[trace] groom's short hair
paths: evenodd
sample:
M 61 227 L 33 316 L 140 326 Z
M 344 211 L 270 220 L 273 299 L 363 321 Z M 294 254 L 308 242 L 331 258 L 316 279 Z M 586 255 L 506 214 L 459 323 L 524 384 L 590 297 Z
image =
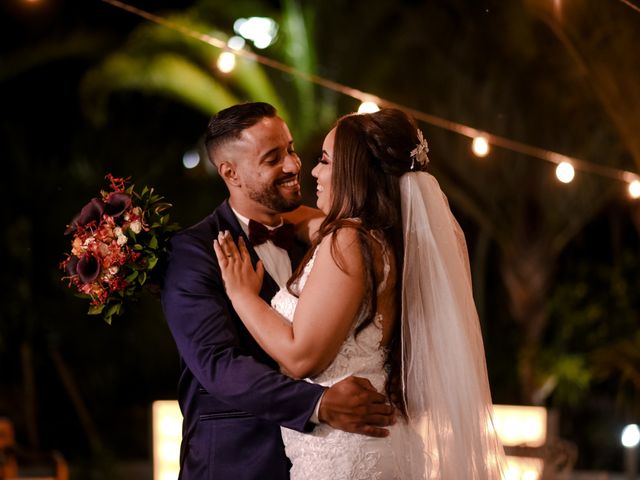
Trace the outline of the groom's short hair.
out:
M 220 111 L 210 119 L 207 128 L 205 138 L 205 145 L 207 153 L 211 162 L 215 165 L 215 151 L 227 142 L 239 138 L 243 130 L 251 127 L 257 123 L 261 119 L 267 117 L 275 117 L 277 114 L 275 107 L 265 102 L 249 102 L 231 106 Z

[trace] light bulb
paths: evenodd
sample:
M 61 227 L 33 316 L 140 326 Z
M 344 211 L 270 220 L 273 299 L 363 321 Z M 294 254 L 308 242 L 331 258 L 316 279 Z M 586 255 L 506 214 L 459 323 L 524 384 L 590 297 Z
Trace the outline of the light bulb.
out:
M 235 67 L 236 62 L 236 58 L 234 54 L 230 52 L 225 51 L 220 54 L 217 61 L 217 67 L 220 71 L 224 73 L 228 73 L 232 71 Z
M 574 179 L 575 173 L 574 167 L 568 161 L 564 161 L 557 165 L 556 172 L 556 178 L 563 183 L 570 183 Z
M 640 180 L 634 180 L 628 184 L 628 191 L 631 198 L 636 199 L 640 198 Z
M 363 102 L 362 102 L 358 109 L 358 113 L 360 114 L 365 113 L 374 113 L 380 110 L 380 109 L 376 103 L 372 101 L 365 101 Z
M 486 137 L 482 136 L 478 136 L 473 139 L 472 144 L 472 150 L 475 155 L 479 157 L 483 157 L 487 155 L 490 149 L 488 141 Z

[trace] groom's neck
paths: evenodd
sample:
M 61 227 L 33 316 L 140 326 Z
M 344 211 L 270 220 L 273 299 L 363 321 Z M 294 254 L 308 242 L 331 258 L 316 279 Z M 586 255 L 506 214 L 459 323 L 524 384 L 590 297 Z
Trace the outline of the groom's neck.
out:
M 229 200 L 230 206 L 237 212 L 243 216 L 268 226 L 279 226 L 282 222 L 282 216 L 280 212 L 275 212 L 271 209 L 253 200 L 244 198 L 240 199 L 232 196 Z

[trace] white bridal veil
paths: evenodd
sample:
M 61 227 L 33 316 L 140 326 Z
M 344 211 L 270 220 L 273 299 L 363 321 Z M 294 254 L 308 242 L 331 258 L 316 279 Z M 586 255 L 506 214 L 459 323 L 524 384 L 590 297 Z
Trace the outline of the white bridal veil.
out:
M 425 445 L 427 478 L 443 480 L 499 480 L 504 469 L 504 453 L 492 424 L 492 406 L 480 326 L 472 294 L 470 270 L 464 234 L 452 214 L 447 201 L 435 178 L 426 172 L 409 172 L 400 177 L 404 242 L 402 317 L 403 375 L 409 419 L 422 437 Z

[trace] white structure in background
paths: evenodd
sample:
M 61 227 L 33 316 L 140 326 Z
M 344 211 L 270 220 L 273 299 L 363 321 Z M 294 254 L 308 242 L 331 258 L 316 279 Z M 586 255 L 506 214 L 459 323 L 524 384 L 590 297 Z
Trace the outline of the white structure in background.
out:
M 178 475 L 181 436 L 182 416 L 177 401 L 155 401 L 152 406 L 154 480 L 176 480 Z M 541 447 L 546 444 L 547 434 L 547 410 L 542 407 L 513 406 L 507 405 L 494 405 L 494 426 L 501 441 L 505 447 Z M 504 480 L 540 480 L 544 464 L 541 458 L 507 456 L 507 469 Z
M 505 447 L 542 447 L 547 442 L 547 410 L 543 407 L 500 405 L 494 405 L 494 426 L 500 440 Z M 508 456 L 507 455 L 507 469 L 504 476 L 504 480 L 537 480 L 541 478 L 544 466 L 543 458 Z
M 180 446 L 182 434 L 182 416 L 179 407 L 178 402 L 173 400 L 166 401 L 155 401 L 152 405 L 152 427 L 153 449 L 153 476 L 154 480 L 174 480 L 178 479 L 179 469 Z
M 234 31 L 239 35 L 248 40 L 251 40 L 256 48 L 261 49 L 267 48 L 275 41 L 278 30 L 278 25 L 273 19 L 266 17 L 251 17 L 249 18 L 239 18 L 234 23 Z

